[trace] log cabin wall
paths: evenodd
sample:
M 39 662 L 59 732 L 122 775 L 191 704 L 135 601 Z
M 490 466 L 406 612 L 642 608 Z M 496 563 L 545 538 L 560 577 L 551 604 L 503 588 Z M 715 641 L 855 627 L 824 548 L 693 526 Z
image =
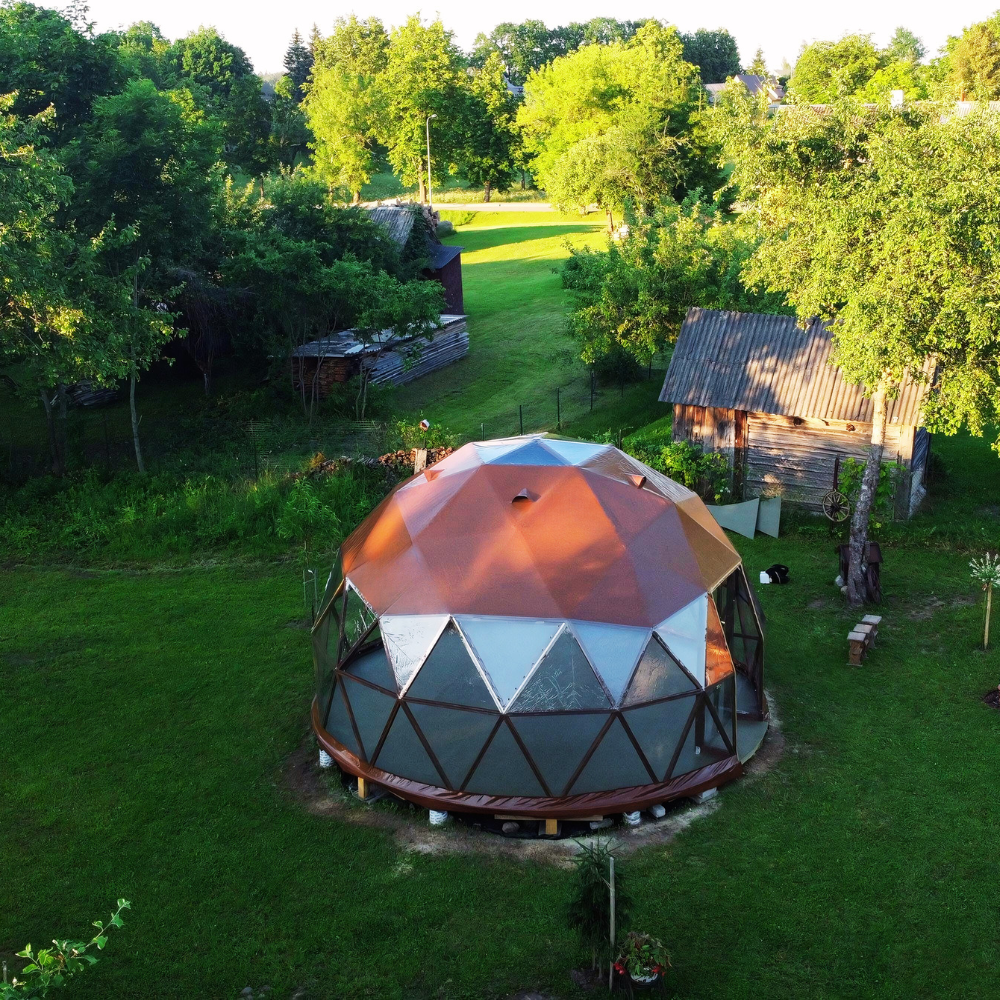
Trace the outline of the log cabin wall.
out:
M 871 436 L 871 424 L 784 416 L 752 412 L 747 415 L 747 439 L 744 475 L 744 497 L 779 494 L 786 500 L 820 511 L 824 494 L 834 486 L 834 473 L 838 455 L 841 462 L 850 457 L 865 461 Z M 885 458 L 886 462 L 898 459 L 908 469 L 912 453 L 913 428 L 890 424 L 886 429 Z
M 735 411 L 731 409 L 703 407 L 675 404 L 673 408 L 672 437 L 673 442 L 686 441 L 699 447 L 706 452 L 712 451 L 722 453 L 732 465 L 734 459 L 735 441 Z

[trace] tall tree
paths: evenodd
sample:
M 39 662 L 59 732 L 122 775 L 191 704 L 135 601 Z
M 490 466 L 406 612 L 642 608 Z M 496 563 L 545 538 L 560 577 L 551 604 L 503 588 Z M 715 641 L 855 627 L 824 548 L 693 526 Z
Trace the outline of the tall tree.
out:
M 913 63 L 920 63 L 926 54 L 926 48 L 921 40 L 912 31 L 900 25 L 895 31 L 885 51 L 887 58 L 891 61 L 905 61 Z
M 864 88 L 886 60 L 873 44 L 870 35 L 846 35 L 838 41 L 818 41 L 804 47 L 800 54 L 789 83 L 790 96 L 798 103 L 817 104 L 829 103 L 857 93 Z
M 375 19 L 362 22 L 353 17 L 335 23 L 334 32 L 321 43 L 303 105 L 313 140 L 310 144 L 317 173 L 331 186 L 348 190 L 354 203 L 359 201 L 361 189 L 368 181 L 374 169 L 373 146 L 383 127 L 385 95 L 380 83 L 388 61 L 389 38 L 381 22 Z
M 505 189 L 513 179 L 516 169 L 515 164 L 519 149 L 519 135 L 516 125 L 517 99 L 509 92 L 505 80 L 503 63 L 498 52 L 494 52 L 486 60 L 481 69 L 474 73 L 463 93 L 457 125 L 450 140 L 454 158 L 464 177 L 471 183 L 484 187 L 484 201 L 489 203 L 494 188 Z
M 664 196 L 680 196 L 697 185 L 712 189 L 718 185 L 718 170 L 691 125 L 703 94 L 696 69 L 683 60 L 681 42 L 674 28 L 650 21 L 627 43 L 585 46 L 569 56 L 559 58 L 529 78 L 518 117 L 527 148 L 535 155 L 534 172 L 552 199 L 560 205 L 585 208 L 593 202 L 613 212 L 630 200 L 645 208 L 656 204 Z
M 754 58 L 745 71 L 751 75 L 769 77 L 769 74 L 764 53 L 762 48 L 758 47 L 755 54 Z
M 1000 99 L 1000 11 L 988 20 L 974 24 L 965 30 L 950 48 L 950 70 L 949 77 L 955 96 L 965 99 L 988 101 Z
M 305 45 L 297 27 L 284 57 L 284 68 L 293 86 L 298 99 L 301 100 L 304 93 L 304 86 L 309 78 L 314 59 L 310 48 Z
M 96 100 L 92 122 L 83 130 L 73 169 L 79 179 L 73 210 L 84 232 L 99 233 L 111 222 L 124 234 L 108 242 L 101 254 L 101 264 L 113 278 L 130 286 L 130 303 L 113 294 L 109 296 L 125 325 L 133 431 L 137 465 L 143 466 L 134 391 L 140 372 L 159 355 L 161 332 L 144 322 L 145 311 L 166 300 L 177 280 L 173 270 L 182 265 L 197 264 L 212 216 L 213 169 L 219 155 L 218 133 L 195 108 L 182 104 L 183 95 L 161 94 L 150 80 L 130 81 L 121 94 Z
M 118 57 L 118 36 L 113 34 L 94 35 L 77 29 L 69 19 L 56 11 L 42 8 L 26 2 L 0 4 L 0 93 L 17 93 L 12 112 L 18 116 L 36 116 L 51 105 L 56 114 L 45 119 L 44 127 L 53 131 L 61 143 L 68 141 L 89 117 L 94 98 L 118 92 L 128 72 Z
M 445 116 L 456 100 L 463 73 L 461 57 L 450 33 L 439 20 L 424 25 L 418 16 L 413 16 L 392 32 L 385 71 L 380 78 L 379 87 L 383 95 L 384 117 L 380 125 L 379 140 L 387 147 L 389 163 L 405 185 L 418 183 L 420 200 L 425 198 L 425 122 L 430 114 Z M 439 154 L 446 163 L 452 158 L 452 150 L 439 150 Z
M 693 33 L 681 33 L 680 37 L 683 47 L 683 59 L 698 68 L 702 83 L 720 83 L 741 72 L 741 66 L 737 43 L 731 34 L 725 29 L 713 30 L 699 29 Z
M 860 494 L 852 516 L 849 600 L 859 604 L 863 593 L 862 558 L 881 463 L 889 401 L 906 377 L 920 379 L 937 370 L 925 417 L 931 429 L 951 434 L 964 424 L 977 434 L 996 424 L 1000 411 L 1000 317 L 994 305 L 1000 292 L 1000 251 L 994 223 L 1000 210 L 1000 126 L 992 115 L 980 114 L 943 121 L 931 112 L 866 108 L 847 100 L 820 115 L 808 109 L 769 118 L 761 107 L 735 99 L 727 155 L 735 165 L 733 178 L 747 207 L 740 219 L 759 245 L 746 270 L 750 281 L 784 293 L 803 321 L 818 315 L 833 323 L 835 357 L 848 381 L 861 385 L 873 400 L 873 431 Z

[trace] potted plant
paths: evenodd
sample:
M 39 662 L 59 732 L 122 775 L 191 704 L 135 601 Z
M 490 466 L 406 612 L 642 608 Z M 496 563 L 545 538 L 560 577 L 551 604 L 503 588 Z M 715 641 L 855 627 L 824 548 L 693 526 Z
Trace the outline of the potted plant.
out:
M 619 974 L 628 976 L 632 983 L 639 985 L 649 985 L 657 981 L 665 969 L 671 967 L 670 958 L 662 942 L 648 934 L 630 931 L 623 939 L 614 968 Z

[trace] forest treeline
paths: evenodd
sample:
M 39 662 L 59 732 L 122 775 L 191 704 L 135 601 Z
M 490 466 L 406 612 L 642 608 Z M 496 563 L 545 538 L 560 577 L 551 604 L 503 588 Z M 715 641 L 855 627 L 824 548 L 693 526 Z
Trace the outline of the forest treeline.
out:
M 425 262 L 420 243 L 400 249 L 359 210 L 351 207 L 375 172 L 390 170 L 423 193 L 428 127 L 433 135 L 435 181 L 456 175 L 490 193 L 530 179 L 560 208 L 598 206 L 618 220 L 628 211 L 637 238 L 593 257 L 573 257 L 566 278 L 578 299 L 571 326 L 591 364 L 641 363 L 671 336 L 687 303 L 774 309 L 797 309 L 789 281 L 752 268 L 771 233 L 752 212 L 757 175 L 738 153 L 754 118 L 760 142 L 784 121 L 731 82 L 714 108 L 703 84 L 730 78 L 742 68 L 769 76 L 761 52 L 743 68 L 735 40 L 724 29 L 683 34 L 661 21 L 623 22 L 607 18 L 550 29 L 535 21 L 500 25 L 464 53 L 443 23 L 412 17 L 391 30 L 376 19 L 346 18 L 290 42 L 283 75 L 267 87 L 243 51 L 209 27 L 172 42 L 148 21 L 114 32 L 97 32 L 80 5 L 65 13 L 7 0 L 0 5 L 0 351 L 6 381 L 46 410 L 55 471 L 63 468 L 68 387 L 82 381 L 129 386 L 137 463 L 142 468 L 135 385 L 171 341 L 181 340 L 209 383 L 216 346 L 224 342 L 287 375 L 290 351 L 303 342 L 350 326 L 369 339 L 385 328 L 410 336 L 429 332 L 441 308 L 441 288 L 419 278 Z M 920 39 L 901 27 L 883 50 L 864 35 L 811 44 L 781 73 L 791 104 L 859 102 L 886 109 L 891 90 L 913 98 L 1000 98 L 999 16 L 966 29 L 929 62 Z M 739 198 L 741 221 L 728 211 Z

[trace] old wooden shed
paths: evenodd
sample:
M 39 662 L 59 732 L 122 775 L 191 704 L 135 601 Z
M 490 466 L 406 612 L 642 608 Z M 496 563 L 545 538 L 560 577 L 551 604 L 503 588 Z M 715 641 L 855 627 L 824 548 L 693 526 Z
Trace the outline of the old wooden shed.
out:
M 794 317 L 691 308 L 682 326 L 659 399 L 673 404 L 672 440 L 685 440 L 725 455 L 732 465 L 734 500 L 772 494 L 820 510 L 824 494 L 834 487 L 837 465 L 849 457 L 864 460 L 871 437 L 872 404 L 859 387 L 845 382 L 839 367 L 831 364 L 832 336 L 828 326 L 817 319 L 801 330 Z M 909 517 L 923 499 L 931 437 L 920 424 L 921 409 L 928 389 L 927 380 L 906 379 L 895 399 L 890 399 L 884 461 L 897 464 L 896 514 Z
M 404 253 L 426 258 L 427 266 L 423 271 L 425 278 L 439 282 L 444 290 L 446 314 L 464 314 L 464 301 L 461 262 L 462 246 L 442 244 L 437 235 L 437 212 L 419 205 L 403 204 L 380 206 L 368 209 L 369 217 L 388 232 L 390 238 L 400 246 Z

